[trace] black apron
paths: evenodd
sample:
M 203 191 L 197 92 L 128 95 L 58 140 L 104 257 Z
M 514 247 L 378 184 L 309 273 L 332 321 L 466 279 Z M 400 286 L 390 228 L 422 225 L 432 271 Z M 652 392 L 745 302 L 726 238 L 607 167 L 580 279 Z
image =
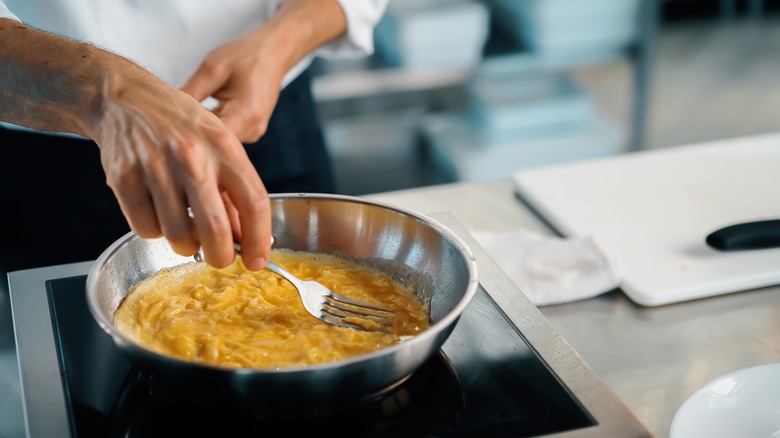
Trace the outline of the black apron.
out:
M 0 128 L 0 272 L 95 259 L 113 242 L 129 231 L 129 227 L 111 190 L 107 187 L 98 149 L 93 141 Z M 334 181 L 322 133 L 316 116 L 308 75 L 304 72 L 283 90 L 270 120 L 266 134 L 257 143 L 245 145 L 250 159 L 257 169 L 269 193 L 304 192 L 335 193 Z

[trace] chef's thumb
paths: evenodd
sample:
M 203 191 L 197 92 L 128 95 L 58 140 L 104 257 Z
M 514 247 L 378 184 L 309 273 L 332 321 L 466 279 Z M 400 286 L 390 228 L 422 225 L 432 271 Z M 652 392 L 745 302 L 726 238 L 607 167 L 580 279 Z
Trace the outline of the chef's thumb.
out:
M 221 102 L 219 107 L 213 111 L 220 119 L 228 130 L 234 133 L 241 143 L 253 143 L 259 140 L 265 133 L 268 123 L 268 117 L 247 117 L 248 111 L 246 111 L 243 102 L 236 100 L 230 100 L 226 102 Z
M 227 77 L 221 77 L 214 68 L 209 67 L 204 62 L 198 69 L 183 85 L 180 90 L 190 95 L 195 99 L 200 102 L 206 98 L 215 94 L 220 89 L 227 79 Z

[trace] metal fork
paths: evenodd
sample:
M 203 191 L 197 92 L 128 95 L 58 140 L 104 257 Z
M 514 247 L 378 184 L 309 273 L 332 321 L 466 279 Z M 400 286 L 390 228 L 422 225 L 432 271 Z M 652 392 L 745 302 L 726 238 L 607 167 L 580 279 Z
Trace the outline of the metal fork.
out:
M 304 308 L 314 317 L 331 324 L 343 327 L 347 327 L 359 330 L 387 332 L 391 325 L 390 323 L 394 310 L 356 300 L 334 292 L 317 281 L 300 279 L 276 263 L 268 260 L 266 268 L 289 281 L 297 290 L 302 301 Z M 204 260 L 200 251 L 193 257 L 199 262 Z M 235 251 L 240 254 L 241 250 L 240 244 L 234 243 Z
M 320 283 L 312 280 L 306 281 L 298 278 L 274 262 L 269 260 L 266 265 L 268 269 L 281 276 L 294 285 L 298 291 L 304 307 L 313 316 L 325 322 L 344 327 L 349 327 L 360 330 L 387 332 L 390 325 L 390 319 L 394 310 L 359 301 L 339 294 L 329 289 Z

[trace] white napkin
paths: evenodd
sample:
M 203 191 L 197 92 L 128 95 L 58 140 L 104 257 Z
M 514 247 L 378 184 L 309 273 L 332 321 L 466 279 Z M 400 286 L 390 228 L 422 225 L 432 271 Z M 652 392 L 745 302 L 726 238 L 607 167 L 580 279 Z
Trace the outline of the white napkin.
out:
M 470 230 L 475 239 L 508 275 L 534 304 L 539 306 L 564 303 L 593 297 L 616 288 L 622 275 L 622 270 L 618 262 L 609 256 L 595 237 L 561 238 L 543 235 L 523 229 L 515 229 L 502 232 L 490 232 L 478 230 Z

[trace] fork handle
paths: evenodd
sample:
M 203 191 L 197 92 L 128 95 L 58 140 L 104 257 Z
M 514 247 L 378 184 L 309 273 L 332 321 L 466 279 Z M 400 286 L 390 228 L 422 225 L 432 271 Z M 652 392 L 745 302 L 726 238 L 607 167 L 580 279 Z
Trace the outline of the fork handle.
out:
M 301 288 L 305 286 L 300 280 L 285 269 L 281 266 L 274 262 L 268 259 L 267 263 L 266 268 L 288 280 L 290 282 L 300 290 Z
M 300 280 L 285 269 L 276 263 L 268 259 L 266 266 L 266 268 L 288 280 L 295 286 L 299 288 L 303 286 Z M 234 242 L 234 249 L 237 254 L 241 254 L 241 247 L 240 243 Z M 271 243 L 273 246 L 274 240 L 273 235 L 271 238 Z

